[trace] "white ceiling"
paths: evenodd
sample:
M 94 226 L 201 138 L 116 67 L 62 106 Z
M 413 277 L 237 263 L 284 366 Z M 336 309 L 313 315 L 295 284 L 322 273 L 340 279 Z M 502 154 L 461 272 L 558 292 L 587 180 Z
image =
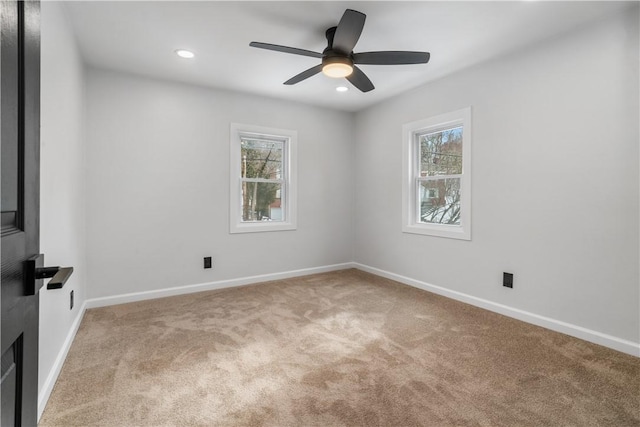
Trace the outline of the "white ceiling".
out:
M 348 111 L 356 111 L 417 86 L 473 65 L 526 47 L 602 18 L 632 4 L 632 2 L 551 2 L 541 1 L 479 2 L 315 1 L 301 2 L 141 1 L 78 1 L 65 4 L 84 59 L 88 65 L 177 81 L 298 101 Z M 429 64 L 390 66 L 361 65 L 377 89 L 362 94 L 343 79 L 332 79 L 319 74 L 293 86 L 284 86 L 283 81 L 319 63 L 318 59 L 248 47 L 251 41 L 278 44 L 321 52 L 326 47 L 325 30 L 336 25 L 347 7 L 367 14 L 366 25 L 354 52 L 382 50 L 413 50 L 431 52 Z M 181 47 L 196 52 L 196 59 L 187 60 L 177 57 L 173 51 Z M 335 87 L 343 84 L 351 89 L 345 93 L 336 92 Z

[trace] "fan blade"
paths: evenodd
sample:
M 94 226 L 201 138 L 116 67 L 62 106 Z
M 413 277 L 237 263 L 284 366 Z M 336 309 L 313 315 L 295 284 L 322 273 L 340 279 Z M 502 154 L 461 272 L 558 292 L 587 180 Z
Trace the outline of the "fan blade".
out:
M 284 82 L 285 85 L 293 85 L 302 81 L 318 73 L 322 70 L 322 64 L 320 64 L 316 66 L 304 71 L 301 73 Z
M 361 34 L 365 23 L 366 15 L 351 9 L 347 9 L 343 15 L 335 31 L 332 48 L 334 50 L 347 54 L 351 53 Z
M 345 78 L 352 83 L 358 89 L 363 92 L 367 92 L 373 90 L 374 86 L 367 76 L 358 67 L 354 66 L 352 74 L 351 74 Z
M 276 51 L 287 53 L 317 58 L 322 58 L 322 54 L 315 52 L 307 50 L 279 45 L 257 42 L 251 42 L 249 46 L 253 47 Z
M 427 63 L 430 58 L 430 53 L 426 52 L 398 51 L 381 51 L 377 52 L 368 52 L 358 53 L 353 55 L 353 63 L 358 64 L 385 65 L 393 65 L 416 64 Z

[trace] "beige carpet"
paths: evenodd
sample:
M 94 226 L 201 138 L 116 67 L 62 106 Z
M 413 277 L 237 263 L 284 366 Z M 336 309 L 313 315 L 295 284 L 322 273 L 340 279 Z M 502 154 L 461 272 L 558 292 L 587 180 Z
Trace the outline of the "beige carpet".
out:
M 41 419 L 41 426 L 103 425 L 107 426 L 160 425 L 255 426 L 614 426 L 640 426 L 640 359 L 352 269 L 242 287 L 88 310 Z

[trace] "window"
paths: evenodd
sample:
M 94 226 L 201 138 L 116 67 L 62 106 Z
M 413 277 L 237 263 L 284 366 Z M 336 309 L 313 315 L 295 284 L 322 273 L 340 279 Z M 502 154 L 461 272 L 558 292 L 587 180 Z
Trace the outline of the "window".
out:
M 230 139 L 230 233 L 288 230 L 296 229 L 296 172 L 295 168 L 297 131 L 276 129 L 232 123 Z
M 470 180 L 471 150 L 471 107 L 403 125 L 403 232 L 470 240 L 470 212 L 471 190 Z

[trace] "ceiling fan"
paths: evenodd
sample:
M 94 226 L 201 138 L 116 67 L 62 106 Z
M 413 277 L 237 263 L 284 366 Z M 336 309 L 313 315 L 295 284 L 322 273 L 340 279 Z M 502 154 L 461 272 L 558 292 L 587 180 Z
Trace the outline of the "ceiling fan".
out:
M 326 30 L 327 48 L 321 53 L 297 48 L 258 42 L 251 42 L 249 46 L 270 50 L 323 59 L 320 64 L 302 72 L 283 83 L 289 86 L 298 83 L 322 71 L 325 75 L 335 78 L 344 77 L 362 92 L 368 92 L 374 89 L 374 86 L 364 72 L 354 64 L 381 65 L 421 64 L 429 62 L 430 54 L 427 52 L 401 51 L 382 51 L 354 53 L 353 50 L 362 32 L 365 23 L 366 15 L 355 10 L 347 9 L 343 15 L 337 27 L 332 27 Z

